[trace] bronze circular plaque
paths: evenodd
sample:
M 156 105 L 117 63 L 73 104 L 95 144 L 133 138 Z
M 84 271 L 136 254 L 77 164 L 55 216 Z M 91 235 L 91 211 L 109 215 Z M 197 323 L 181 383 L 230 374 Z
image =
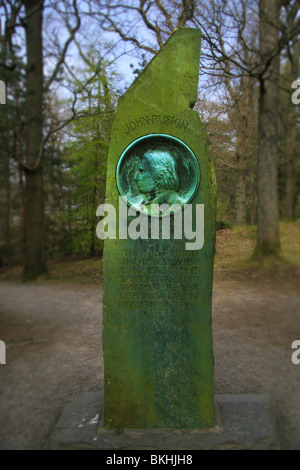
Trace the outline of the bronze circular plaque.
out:
M 200 168 L 196 157 L 190 148 L 182 141 L 170 135 L 162 134 L 149 134 L 134 141 L 124 150 L 117 164 L 116 177 L 117 186 L 120 194 L 129 206 L 133 206 L 137 210 L 148 215 L 161 216 L 168 214 L 170 208 L 173 214 L 183 209 L 184 204 L 188 204 L 194 197 L 200 181 Z

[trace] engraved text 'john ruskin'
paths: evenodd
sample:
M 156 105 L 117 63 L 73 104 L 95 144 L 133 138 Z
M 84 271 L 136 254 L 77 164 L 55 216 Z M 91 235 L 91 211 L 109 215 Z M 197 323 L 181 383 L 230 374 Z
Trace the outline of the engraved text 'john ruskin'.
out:
M 153 115 L 147 115 L 136 118 L 125 124 L 125 134 L 128 134 L 138 128 L 143 127 L 149 125 L 156 124 L 160 123 L 169 126 L 173 126 L 178 129 L 183 129 L 188 132 L 190 131 L 189 122 L 186 122 L 177 116 L 171 115 L 151 114 Z

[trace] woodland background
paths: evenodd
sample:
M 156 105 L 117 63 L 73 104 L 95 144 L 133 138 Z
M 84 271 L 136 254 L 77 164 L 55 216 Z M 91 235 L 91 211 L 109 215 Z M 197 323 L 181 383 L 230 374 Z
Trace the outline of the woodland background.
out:
M 299 176 L 300 172 L 299 145 L 300 132 L 299 105 L 291 96 L 300 97 L 292 84 L 299 78 L 300 26 L 300 0 L 152 0 L 111 1 L 101 0 L 0 0 L 0 79 L 6 83 L 6 105 L 0 105 L 0 267 L 22 264 L 23 279 L 34 279 L 47 273 L 47 261 L 55 259 L 78 259 L 99 257 L 104 246 L 96 236 L 96 207 L 104 202 L 106 167 L 111 125 L 118 100 L 175 29 L 181 26 L 200 28 L 203 33 L 198 98 L 195 107 L 199 112 L 206 130 L 211 153 L 215 163 L 218 189 L 217 228 L 250 225 L 257 228 L 253 255 L 257 260 L 281 256 L 280 223 L 300 219 Z

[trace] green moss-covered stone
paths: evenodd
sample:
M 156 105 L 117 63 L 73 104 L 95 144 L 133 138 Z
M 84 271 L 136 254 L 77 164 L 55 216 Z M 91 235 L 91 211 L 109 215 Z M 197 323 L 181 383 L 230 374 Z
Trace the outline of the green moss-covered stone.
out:
M 104 245 L 104 298 L 103 343 L 105 381 L 104 396 L 104 426 L 108 428 L 167 428 L 198 429 L 212 426 L 214 421 L 213 360 L 211 306 L 215 241 L 215 186 L 214 173 L 199 115 L 191 109 L 197 97 L 201 36 L 200 30 L 179 28 L 171 37 L 119 101 L 113 126 L 108 159 L 106 203 L 114 205 L 118 216 L 119 194 L 116 182 L 116 170 L 121 155 L 132 142 L 148 134 L 166 134 L 174 137 L 185 143 L 197 158 L 200 169 L 200 182 L 192 202 L 194 213 L 197 204 L 204 204 L 204 246 L 199 250 L 186 250 L 186 239 L 106 239 Z

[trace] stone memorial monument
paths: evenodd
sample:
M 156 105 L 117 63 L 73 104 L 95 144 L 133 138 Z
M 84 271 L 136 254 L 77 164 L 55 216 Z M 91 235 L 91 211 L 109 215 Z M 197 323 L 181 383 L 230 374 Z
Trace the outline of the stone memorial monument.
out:
M 104 246 L 104 289 L 103 344 L 105 379 L 104 397 L 104 428 L 164 428 L 197 429 L 214 426 L 213 356 L 211 314 L 213 268 L 215 245 L 215 180 L 198 111 L 191 110 L 197 98 L 201 38 L 200 30 L 183 28 L 176 31 L 119 101 L 113 125 L 107 172 L 106 203 L 116 208 L 116 238 L 106 238 Z M 147 226 L 135 240 L 128 235 L 120 239 L 120 212 L 128 207 L 128 223 L 124 220 L 122 230 L 138 219 L 141 226 Z M 162 226 L 169 223 L 168 239 L 162 237 Z M 194 224 L 194 241 L 187 238 L 185 234 L 193 231 Z M 204 241 L 199 242 L 200 232 Z
M 83 395 L 70 404 L 63 412 L 50 438 L 49 448 L 146 449 L 280 448 L 281 444 L 273 409 L 267 396 L 240 396 L 214 395 L 214 368 L 211 318 L 213 271 L 215 247 L 215 213 L 216 189 L 214 172 L 199 114 L 193 109 L 197 96 L 201 35 L 198 29 L 179 28 L 169 39 L 119 101 L 113 125 L 107 165 L 106 202 L 96 213 L 103 218 L 97 234 L 104 239 L 103 353 L 104 361 L 104 391 Z

